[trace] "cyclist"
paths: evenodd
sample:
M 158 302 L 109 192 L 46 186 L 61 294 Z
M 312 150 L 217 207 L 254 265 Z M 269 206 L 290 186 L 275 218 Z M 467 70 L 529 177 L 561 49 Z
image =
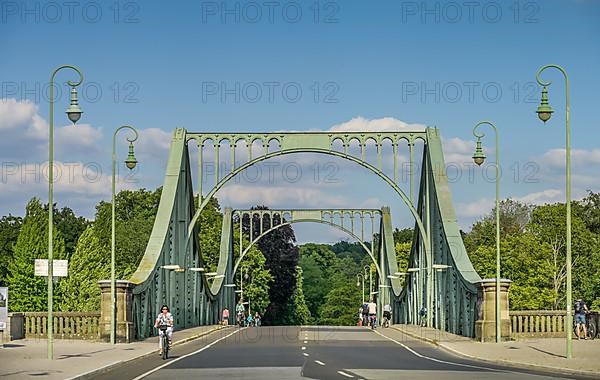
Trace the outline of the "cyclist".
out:
M 254 318 L 255 326 L 260 327 L 261 325 L 261 317 L 259 312 L 257 311 L 255 314 Z
M 392 314 L 391 313 L 392 309 L 390 304 L 386 304 L 383 308 L 383 322 L 382 326 L 385 327 L 389 327 L 389 322 L 391 319 Z
M 166 325 L 168 326 L 166 331 L 169 343 L 169 347 L 172 343 L 173 329 L 173 317 L 169 311 L 168 305 L 164 305 L 161 307 L 161 311 L 158 315 L 155 321 L 154 327 L 157 328 L 162 325 Z M 163 351 L 163 346 L 162 348 L 163 341 L 162 336 L 163 338 L 164 331 L 159 329 L 159 350 L 160 348 L 159 354 L 162 355 Z
M 244 324 L 245 318 L 245 308 L 241 300 L 240 300 L 236 306 L 237 320 L 238 325 L 241 326 Z
M 575 312 L 576 334 L 578 339 L 582 339 L 582 336 L 580 330 L 581 326 L 583 328 L 583 339 L 587 338 L 586 321 L 586 315 L 589 311 L 588 307 L 583 300 L 580 298 L 575 301 Z
M 373 329 L 377 327 L 376 315 L 377 311 L 377 307 L 375 302 L 371 299 L 368 305 L 368 311 L 371 328 Z
M 253 326 L 254 322 L 254 321 L 253 317 L 251 313 L 250 312 L 246 320 L 246 326 L 250 327 Z

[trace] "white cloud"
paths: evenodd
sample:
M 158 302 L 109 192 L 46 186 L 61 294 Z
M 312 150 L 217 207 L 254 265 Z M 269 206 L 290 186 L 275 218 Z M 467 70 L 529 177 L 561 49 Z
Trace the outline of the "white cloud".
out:
M 490 212 L 493 208 L 495 204 L 495 198 L 481 198 L 477 200 L 465 203 L 456 203 L 455 205 L 456 213 L 459 218 L 478 218 Z
M 395 118 L 387 117 L 376 119 L 367 119 L 360 116 L 352 118 L 350 121 L 335 125 L 328 130 L 330 131 L 341 132 L 346 131 L 350 132 L 355 131 L 366 131 L 370 132 L 385 131 L 419 131 L 424 130 L 426 126 L 422 124 L 410 124 Z
M 593 149 L 589 150 L 581 149 L 573 149 L 571 152 L 571 162 L 573 167 L 590 167 L 593 165 L 600 165 L 600 149 Z M 566 149 L 551 149 L 543 154 L 539 160 L 541 164 L 546 165 L 551 168 L 555 168 L 564 169 L 566 162 Z
M 47 141 L 49 133 L 49 123 L 39 115 L 39 106 L 27 100 L 21 101 L 14 99 L 0 99 L 0 128 L 3 137 L 0 146 L 4 157 L 17 155 L 23 152 L 28 152 L 30 160 L 37 153 L 44 157 L 47 151 Z M 75 151 L 88 153 L 98 151 L 98 146 L 102 136 L 102 132 L 88 124 L 76 124 L 78 125 L 55 126 L 55 145 L 58 152 L 70 152 Z
M 525 203 L 529 203 L 537 205 L 542 205 L 548 203 L 565 202 L 564 192 L 560 190 L 556 189 L 549 189 L 541 191 L 530 193 L 520 197 L 516 197 L 514 199 Z

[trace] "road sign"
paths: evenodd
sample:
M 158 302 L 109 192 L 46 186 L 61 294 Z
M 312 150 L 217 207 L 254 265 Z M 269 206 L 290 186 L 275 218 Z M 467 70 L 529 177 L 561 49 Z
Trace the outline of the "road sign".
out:
M 68 264 L 68 260 L 53 260 L 53 277 L 66 277 L 67 275 Z M 35 259 L 35 263 L 34 276 L 43 276 L 47 277 L 49 272 L 48 267 L 48 259 Z
M 4 331 L 5 329 L 6 324 L 8 321 L 8 288 L 6 287 L 0 287 L 0 330 Z

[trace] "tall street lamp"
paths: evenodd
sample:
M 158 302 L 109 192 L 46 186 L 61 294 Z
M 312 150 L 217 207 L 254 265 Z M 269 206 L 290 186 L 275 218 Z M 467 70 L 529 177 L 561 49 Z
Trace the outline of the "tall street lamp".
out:
M 357 280 L 357 287 L 361 285 L 362 282 L 362 306 L 365 302 L 365 296 L 364 289 L 365 281 L 364 274 L 360 273 L 358 274 L 356 274 Z
M 364 271 L 364 278 L 366 279 L 367 274 L 369 277 L 369 301 L 371 300 L 372 296 L 373 289 L 372 288 L 372 277 L 371 266 L 369 265 L 365 265 L 363 269 Z
M 74 124 L 79 120 L 83 112 L 78 105 L 77 92 L 76 87 L 80 85 L 83 81 L 83 74 L 77 67 L 70 65 L 61 65 L 52 72 L 49 85 L 50 89 L 49 108 L 49 156 L 48 179 L 48 207 L 48 283 L 47 287 L 48 291 L 48 309 L 47 326 L 48 338 L 47 349 L 48 359 L 53 360 L 53 158 L 54 112 L 54 80 L 57 73 L 63 69 L 71 69 L 77 72 L 79 76 L 79 81 L 73 82 L 69 81 L 67 82 L 71 89 L 71 101 L 66 113 L 70 121 Z
M 499 184 L 500 180 L 499 169 L 499 154 L 498 131 L 495 125 L 489 121 L 482 121 L 477 123 L 473 129 L 473 134 L 477 139 L 476 149 L 473 155 L 473 159 L 476 164 L 480 166 L 484 163 L 486 157 L 481 146 L 481 138 L 485 137 L 485 134 L 476 132 L 481 125 L 488 125 L 494 130 L 495 136 L 495 153 L 496 157 L 495 168 L 495 197 L 496 237 L 496 276 L 495 299 L 495 316 L 496 338 L 496 344 L 501 341 L 500 308 L 500 203 Z
M 116 310 L 115 267 L 115 240 L 116 230 L 115 226 L 116 222 L 115 209 L 115 186 L 116 164 L 116 137 L 119 131 L 123 129 L 128 129 L 134 133 L 134 138 L 128 137 L 126 138 L 129 143 L 129 153 L 125 163 L 128 169 L 132 170 L 136 167 L 137 161 L 134 155 L 134 149 L 133 142 L 137 140 L 138 136 L 138 133 L 136 129 L 125 124 L 114 131 L 112 145 L 112 203 L 111 207 L 112 211 L 111 253 L 111 324 L 110 339 L 112 344 L 116 344 Z
M 572 358 L 572 316 L 571 312 L 572 300 L 572 282 L 571 271 L 572 267 L 571 244 L 571 174 L 570 159 L 571 153 L 570 130 L 570 109 L 569 82 L 567 74 L 564 68 L 555 64 L 550 64 L 541 67 L 537 73 L 536 78 L 539 85 L 543 86 L 540 105 L 536 111 L 540 120 L 546 123 L 551 117 L 553 110 L 550 106 L 548 100 L 548 88 L 552 82 L 551 81 L 545 82 L 541 80 L 540 76 L 543 71 L 549 68 L 553 68 L 558 70 L 563 74 L 565 81 L 566 109 L 566 208 L 566 298 L 566 336 L 567 350 L 566 354 L 567 358 Z

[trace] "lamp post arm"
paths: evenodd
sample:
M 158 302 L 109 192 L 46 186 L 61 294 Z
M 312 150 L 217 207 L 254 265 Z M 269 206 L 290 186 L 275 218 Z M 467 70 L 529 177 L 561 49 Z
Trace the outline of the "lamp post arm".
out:
M 570 125 L 570 88 L 568 76 L 564 68 L 555 64 L 550 64 L 541 67 L 536 75 L 537 83 L 543 86 L 548 86 L 552 83 L 551 81 L 545 82 L 541 80 L 541 73 L 548 68 L 554 68 L 561 72 L 565 80 L 565 103 L 566 111 L 565 115 L 566 165 L 566 240 L 566 299 L 566 309 L 567 318 L 566 326 L 572 326 L 572 316 L 571 312 L 572 306 L 572 274 L 571 276 L 572 260 L 571 248 L 572 244 L 571 239 L 572 234 L 571 227 L 571 152 Z M 572 329 L 566 329 L 567 335 L 567 358 L 572 358 Z
M 134 138 L 126 137 L 127 141 L 131 143 L 137 140 L 138 136 L 138 132 L 134 127 L 127 125 L 123 125 L 115 130 L 112 141 L 112 165 L 111 198 L 111 328 L 110 337 L 112 345 L 116 343 L 115 319 L 116 317 L 116 283 L 115 285 L 116 277 L 115 269 L 116 263 L 116 249 L 115 245 L 116 237 L 116 210 L 115 201 L 116 183 L 116 137 L 119 131 L 123 129 L 130 129 L 134 134 Z
M 80 85 L 83 81 L 83 74 L 77 67 L 70 65 L 61 65 L 52 72 L 49 85 L 50 89 L 49 108 L 49 140 L 48 195 L 48 283 L 47 287 L 48 291 L 48 309 L 47 328 L 48 338 L 47 349 L 48 359 L 53 360 L 53 268 L 53 180 L 53 158 L 54 154 L 53 149 L 54 123 L 54 83 L 55 77 L 60 70 L 68 68 L 76 71 L 79 75 L 79 81 L 75 82 L 68 81 L 69 85 L 74 87 Z
M 473 135 L 478 138 L 482 138 L 486 135 L 482 132 L 478 132 L 478 128 L 483 125 L 488 125 L 494 130 L 495 136 L 495 153 L 496 157 L 495 168 L 495 198 L 496 250 L 496 266 L 495 315 L 496 339 L 497 344 L 501 341 L 501 329 L 500 306 L 500 279 L 501 275 L 500 266 L 500 195 L 499 186 L 500 178 L 499 155 L 499 145 L 498 130 L 494 123 L 486 120 L 477 123 L 473 129 Z

